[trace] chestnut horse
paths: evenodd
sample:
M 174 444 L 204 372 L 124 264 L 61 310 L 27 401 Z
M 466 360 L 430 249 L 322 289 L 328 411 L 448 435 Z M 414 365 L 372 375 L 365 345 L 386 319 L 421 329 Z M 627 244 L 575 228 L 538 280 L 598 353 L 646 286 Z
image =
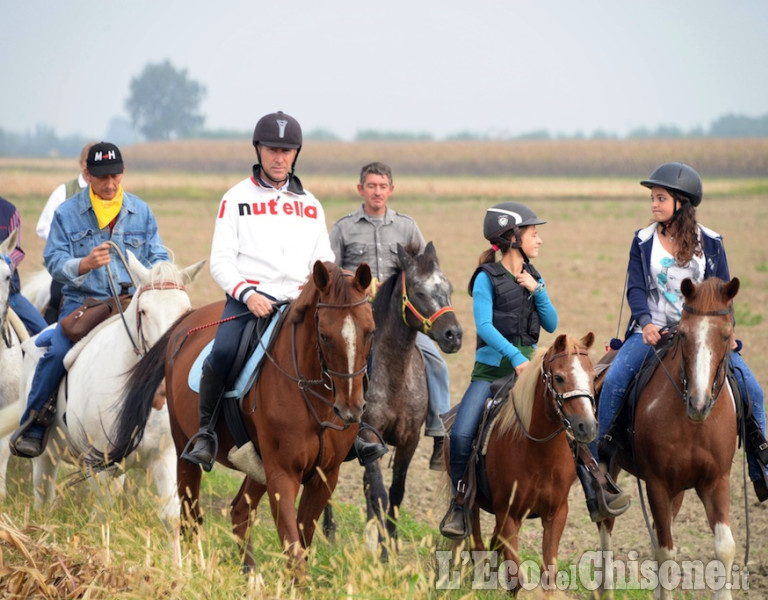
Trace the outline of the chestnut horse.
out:
M 733 396 L 726 378 L 728 367 L 733 320 L 732 300 L 740 288 L 737 277 L 727 283 L 717 278 L 709 278 L 698 286 L 686 278 L 681 285 L 684 302 L 682 316 L 670 348 L 639 395 L 634 418 L 634 453 L 629 449 L 619 449 L 612 462 L 611 470 L 614 477 L 623 469 L 644 480 L 654 525 L 657 565 L 676 558 L 671 529 L 672 523 L 682 504 L 685 490 L 693 488 L 703 503 L 709 525 L 713 532 L 715 555 L 730 583 L 735 546 L 730 526 L 730 473 L 737 442 L 737 423 Z M 613 518 L 599 523 L 601 546 L 604 551 L 610 550 Z M 715 597 L 731 598 L 730 590 L 727 584 Z M 672 591 L 664 587 L 656 590 L 661 598 L 671 597 Z M 612 593 L 613 581 L 604 581 L 605 592 Z
M 372 352 L 370 385 L 366 393 L 366 408 L 362 419 L 383 436 L 385 442 L 395 447 L 392 481 L 388 498 L 379 460 L 366 465 L 363 480 L 368 522 L 378 526 L 366 528 L 368 545 L 371 551 L 381 548 L 382 558 L 386 559 L 385 533 L 395 538 L 397 513 L 404 497 L 407 472 L 421 437 L 421 428 L 426 419 L 428 400 L 424 361 L 416 344 L 416 332 L 423 332 L 437 342 L 443 352 L 454 353 L 461 348 L 462 332 L 451 303 L 452 286 L 441 270 L 434 245 L 430 242 L 421 253 L 417 247 L 404 247 L 398 243 L 398 267 L 377 291 L 373 304 L 376 333 Z M 330 538 L 335 528 L 330 503 L 324 514 L 324 529 Z
M 568 514 L 568 494 L 576 478 L 576 465 L 572 448 L 572 442 L 590 443 L 598 433 L 594 402 L 594 368 L 587 351 L 594 343 L 594 334 L 590 332 L 580 340 L 561 333 L 548 349 L 539 349 L 516 382 L 500 412 L 488 438 L 484 460 L 490 498 L 478 489 L 475 505 L 495 516 L 495 526 L 491 540 L 491 549 L 502 548 L 508 570 L 507 580 L 517 582 L 513 592 L 518 592 L 523 583 L 519 570 L 518 537 L 522 521 L 534 514 L 541 518 L 543 528 L 542 545 L 543 570 L 541 580 L 544 589 L 554 589 L 558 548 Z M 481 535 L 479 510 L 472 510 L 472 537 L 477 550 L 485 549 Z
M 285 320 L 272 343 L 258 379 L 243 397 L 240 408 L 245 428 L 263 464 L 264 481 L 257 481 L 252 473 L 246 476 L 230 510 L 235 534 L 244 542 L 245 568 L 255 565 L 247 534 L 261 497 L 267 492 L 278 535 L 297 572 L 305 571 L 307 553 L 318 519 L 336 485 L 341 464 L 352 445 L 364 407 L 364 385 L 375 323 L 366 291 L 371 282 L 370 268 L 364 262 L 353 275 L 331 263 L 315 262 L 312 275 L 297 299 L 286 309 Z M 132 372 L 126 387 L 126 410 L 119 416 L 117 440 L 109 462 L 117 462 L 139 440 L 156 386 L 165 375 L 171 427 L 178 457 L 198 428 L 198 394 L 188 387 L 188 374 L 196 358 L 215 335 L 215 325 L 223 309 L 222 301 L 202 308 L 179 320 Z M 177 462 L 178 491 L 182 504 L 182 520 L 195 529 L 202 521 L 198 500 L 202 472 L 199 467 L 179 458 Z M 234 440 L 222 417 L 216 427 L 219 443 L 218 462 L 230 468 L 237 468 L 230 458 Z M 303 489 L 297 512 L 296 501 L 301 485 Z

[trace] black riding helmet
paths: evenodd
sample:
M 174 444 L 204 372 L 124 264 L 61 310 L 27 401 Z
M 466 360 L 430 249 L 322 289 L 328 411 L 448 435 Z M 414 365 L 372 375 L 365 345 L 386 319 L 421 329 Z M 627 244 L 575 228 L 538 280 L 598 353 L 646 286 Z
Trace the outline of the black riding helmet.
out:
M 255 127 L 253 135 L 253 144 L 256 150 L 259 163 L 261 165 L 261 158 L 258 144 L 269 147 L 276 148 L 296 149 L 297 152 L 291 167 L 291 176 L 293 173 L 297 158 L 302 146 L 303 140 L 301 127 L 296 119 L 282 111 L 278 111 L 266 115 L 259 119 Z
M 533 211 L 525 205 L 517 202 L 504 202 L 487 209 L 484 221 L 483 232 L 485 238 L 504 252 L 510 247 L 521 248 L 521 242 L 520 227 L 543 224 L 547 222 L 539 219 Z M 511 230 L 512 236 L 507 235 Z
M 701 203 L 703 192 L 701 177 L 693 168 L 681 162 L 669 162 L 661 165 L 654 170 L 648 179 L 640 181 L 641 185 L 650 188 L 657 186 L 673 191 L 679 192 L 688 198 L 693 206 L 696 207 Z

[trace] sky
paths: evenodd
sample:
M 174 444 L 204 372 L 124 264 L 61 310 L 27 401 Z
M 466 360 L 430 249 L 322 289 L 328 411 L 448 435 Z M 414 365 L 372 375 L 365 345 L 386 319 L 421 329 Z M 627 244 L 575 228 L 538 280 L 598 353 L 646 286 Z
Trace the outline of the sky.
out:
M 169 62 L 208 89 L 201 106 L 206 128 L 250 131 L 260 116 L 280 109 L 299 119 L 305 132 L 323 128 L 349 140 L 360 130 L 427 133 L 438 139 L 461 132 L 507 137 L 544 129 L 555 135 L 591 134 L 598 130 L 622 136 L 638 128 L 676 127 L 685 131 L 704 128 L 727 113 L 758 117 L 768 113 L 768 3 L 764 0 L 421 0 L 295 0 L 291 2 L 264 2 L 260 0 L 99 0 L 0 0 L 0 128 L 21 134 L 40 125 L 53 127 L 58 135 L 104 136 L 113 117 L 124 117 L 130 82 L 150 63 Z

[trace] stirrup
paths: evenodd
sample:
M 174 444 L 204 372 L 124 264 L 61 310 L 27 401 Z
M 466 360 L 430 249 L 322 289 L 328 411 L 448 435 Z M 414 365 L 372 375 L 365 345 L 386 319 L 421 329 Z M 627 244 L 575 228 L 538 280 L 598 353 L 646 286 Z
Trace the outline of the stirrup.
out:
M 466 507 L 457 505 L 454 498 L 451 503 L 447 512 L 441 521 L 439 527 L 441 534 L 445 537 L 455 540 L 462 540 L 468 537 L 471 530 L 470 515 Z
M 190 463 L 201 466 L 205 472 L 211 472 L 218 452 L 218 438 L 215 431 L 208 429 L 201 429 L 189 439 L 180 457 Z M 210 451 L 210 456 L 197 456 L 203 450 L 195 448 L 198 442 L 210 444 L 212 447 Z

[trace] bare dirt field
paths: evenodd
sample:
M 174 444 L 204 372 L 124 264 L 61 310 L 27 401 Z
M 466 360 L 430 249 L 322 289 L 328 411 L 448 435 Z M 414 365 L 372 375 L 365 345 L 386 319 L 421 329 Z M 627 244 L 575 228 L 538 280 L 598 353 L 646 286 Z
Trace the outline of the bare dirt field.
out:
M 537 179 L 472 180 L 467 178 L 426 180 L 414 178 L 398 180 L 391 207 L 415 217 L 427 239 L 435 242 L 443 269 L 454 284 L 454 304 L 465 335 L 465 345 L 458 354 L 446 356 L 451 375 L 452 404 L 460 402 L 473 362 L 475 336 L 466 284 L 485 245 L 481 232 L 484 208 L 508 198 L 526 202 L 548 223 L 539 228 L 544 242 L 537 264 L 561 319 L 558 331 L 580 336 L 594 330 L 598 340 L 592 358 L 598 360 L 603 344 L 625 326 L 628 313 L 625 307 L 619 323 L 625 268 L 632 232 L 649 221 L 648 194 L 636 181 L 647 173 L 638 173 L 638 177 L 612 180 L 598 179 L 551 180 Z M 768 386 L 765 358 L 768 354 L 768 249 L 764 233 L 768 228 L 768 195 L 740 193 L 728 181 L 705 182 L 705 198 L 699 210 L 699 220 L 724 235 L 732 276 L 739 276 L 743 285 L 736 299 L 739 336 L 745 341 L 744 354 L 764 389 Z M 173 250 L 177 263 L 185 266 L 208 255 L 215 212 L 222 192 L 242 177 L 218 176 L 202 181 L 177 175 L 171 193 L 158 192 L 152 183 L 164 180 L 162 174 L 126 174 L 125 189 L 151 198 L 165 243 Z M 446 506 L 443 474 L 426 469 L 432 441 L 424 438 L 412 465 L 403 510 L 436 528 Z M 768 598 L 768 505 L 758 505 L 748 482 L 747 503 L 750 538 L 749 590 L 738 597 Z M 41 265 L 42 243 L 34 234 L 34 224 L 49 190 L 65 178 L 55 169 L 17 198 L 2 189 L 2 194 L 18 204 L 23 216 L 26 260 L 21 269 L 22 279 Z M 697 497 L 689 492 L 674 529 L 679 558 L 698 558 L 706 562 L 712 558 L 713 541 Z M 633 495 L 633 507 L 617 521 L 613 545 L 618 557 L 636 549 L 641 560 L 652 555 L 634 479 L 624 475 L 619 482 Z M 581 488 L 577 485 L 571 490 L 571 511 L 560 551 L 560 559 L 574 558 L 598 545 L 597 533 L 586 512 Z M 306 177 L 303 183 L 324 201 L 328 224 L 357 207 L 353 179 Z M 747 533 L 741 451 L 734 460 L 732 482 L 732 525 L 737 544 L 736 564 L 743 565 Z M 361 502 L 361 469 L 350 462 L 345 465 L 334 499 L 343 502 Z M 207 272 L 189 289 L 195 307 L 219 299 L 221 294 Z M 524 527 L 521 543 L 530 553 L 540 552 L 540 525 L 532 521 Z M 177 191 L 186 183 L 197 190 L 192 201 Z M 540 343 L 545 346 L 554 338 L 545 334 Z M 2 177 L 7 191 L 10 180 Z

